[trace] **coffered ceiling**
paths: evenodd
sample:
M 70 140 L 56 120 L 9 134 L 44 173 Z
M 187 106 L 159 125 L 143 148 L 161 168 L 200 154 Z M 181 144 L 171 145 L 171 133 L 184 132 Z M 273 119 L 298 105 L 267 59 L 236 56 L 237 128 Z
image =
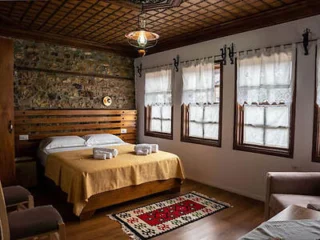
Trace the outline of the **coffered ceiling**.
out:
M 141 6 L 130 1 L 120 0 L 42 0 L 30 1 L 0 1 L 0 35 L 46 41 L 118 52 L 122 54 L 134 56 L 135 50 L 126 43 L 125 34 L 137 29 L 138 16 L 141 10 Z M 160 34 L 159 44 L 154 48 L 149 50 L 149 53 L 165 50 L 232 34 L 288 21 L 320 13 L 320 0 L 184 0 L 180 5 L 173 8 L 148 10 L 146 13 L 147 29 Z

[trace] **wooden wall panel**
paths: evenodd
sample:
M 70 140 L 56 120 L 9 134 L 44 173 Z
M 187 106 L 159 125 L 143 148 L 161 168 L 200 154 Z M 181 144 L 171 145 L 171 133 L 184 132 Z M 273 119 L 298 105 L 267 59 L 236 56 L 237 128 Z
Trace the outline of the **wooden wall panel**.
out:
M 116 135 L 125 141 L 131 143 L 136 143 L 136 132 L 137 110 L 29 110 L 27 111 L 15 111 L 15 128 L 16 156 L 35 156 L 39 144 L 42 139 L 52 136 L 62 136 L 73 135 L 82 136 L 88 134 L 108 133 Z M 28 140 L 20 140 L 19 135 L 28 135 Z M 125 128 L 126 132 L 122 132 Z
M 9 39 L 0 38 L 0 120 L 1 118 L 0 125 L 0 179 L 4 186 L 14 183 L 15 179 L 14 147 L 14 135 L 13 130 L 11 131 L 9 130 L 9 126 L 14 120 L 14 114 L 13 91 L 13 41 Z

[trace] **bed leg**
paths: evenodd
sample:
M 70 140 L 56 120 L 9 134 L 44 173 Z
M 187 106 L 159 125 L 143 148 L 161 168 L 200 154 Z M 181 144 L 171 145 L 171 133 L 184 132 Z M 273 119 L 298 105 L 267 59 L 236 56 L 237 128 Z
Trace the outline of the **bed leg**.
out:
M 79 217 L 80 217 L 80 221 L 83 221 L 88 220 L 94 215 L 95 211 L 96 210 L 94 210 L 90 211 L 82 212 Z
M 180 193 L 181 188 L 180 187 L 176 187 L 171 189 L 168 191 L 171 193 Z

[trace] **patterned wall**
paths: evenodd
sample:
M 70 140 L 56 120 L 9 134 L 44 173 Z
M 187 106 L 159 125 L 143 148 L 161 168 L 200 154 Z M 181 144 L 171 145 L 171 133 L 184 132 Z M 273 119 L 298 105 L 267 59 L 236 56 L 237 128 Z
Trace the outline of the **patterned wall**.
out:
M 135 109 L 134 76 L 133 59 L 110 53 L 95 51 L 91 51 L 64 46 L 21 40 L 15 40 L 14 48 L 15 54 L 15 80 L 14 85 L 15 97 L 15 108 L 20 110 L 29 109 L 49 109 L 91 108 L 98 109 L 102 108 L 115 109 Z M 102 103 L 103 96 L 110 96 L 114 103 L 109 107 L 105 107 Z

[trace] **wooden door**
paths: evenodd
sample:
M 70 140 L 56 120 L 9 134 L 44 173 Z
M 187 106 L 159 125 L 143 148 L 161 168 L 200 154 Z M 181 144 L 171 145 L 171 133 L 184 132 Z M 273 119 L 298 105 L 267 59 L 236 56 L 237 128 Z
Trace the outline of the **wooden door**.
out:
M 4 186 L 9 185 L 14 183 L 15 179 L 15 173 L 14 150 L 14 134 L 12 129 L 14 117 L 14 107 L 13 84 L 13 40 L 10 39 L 0 38 L 0 179 Z

